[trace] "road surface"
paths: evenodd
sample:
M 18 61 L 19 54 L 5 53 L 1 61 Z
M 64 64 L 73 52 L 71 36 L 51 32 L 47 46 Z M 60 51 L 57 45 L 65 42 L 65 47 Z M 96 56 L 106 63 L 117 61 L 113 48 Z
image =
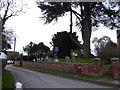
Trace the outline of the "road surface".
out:
M 22 83 L 22 88 L 109 88 L 108 86 L 104 86 L 93 83 L 88 82 L 79 80 L 71 79 L 55 75 L 48 74 L 35 71 L 25 69 L 16 67 L 12 67 L 11 65 L 7 65 L 6 68 L 7 70 L 11 71 L 14 76 L 14 78 L 16 83 L 18 82 Z

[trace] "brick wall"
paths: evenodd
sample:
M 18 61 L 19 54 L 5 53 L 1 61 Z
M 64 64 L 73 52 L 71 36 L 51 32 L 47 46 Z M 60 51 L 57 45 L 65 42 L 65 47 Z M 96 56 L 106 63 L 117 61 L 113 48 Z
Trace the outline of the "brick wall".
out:
M 119 61 L 114 60 L 114 57 L 112 61 L 111 59 L 111 65 L 107 65 L 103 67 L 100 66 L 100 60 L 99 58 L 95 58 L 93 61 L 94 62 L 90 64 L 86 64 L 76 63 L 78 64 L 72 63 L 69 64 L 65 63 L 49 63 L 37 62 L 23 61 L 22 60 L 22 65 L 25 66 L 35 67 L 43 69 L 47 69 L 61 71 L 70 72 L 82 74 L 97 75 L 101 75 L 111 69 L 109 68 L 112 67 L 112 72 L 114 77 L 119 77 L 116 75 L 118 75 L 117 73 L 119 72 L 118 65 L 119 65 Z M 20 61 L 15 61 L 15 64 L 20 65 Z
M 23 61 L 22 62 L 23 67 L 24 66 L 37 67 L 43 69 L 47 69 L 60 71 L 71 72 L 76 73 L 89 74 L 96 75 L 100 75 L 101 71 L 100 73 L 101 70 L 100 65 L 100 60 L 94 60 L 96 61 L 92 61 L 94 62 L 90 64 L 79 64 L 81 63 L 77 64 L 71 63 L 70 64 L 64 63 L 49 63 L 37 62 Z M 20 61 L 15 61 L 15 64 L 20 65 Z
M 114 79 L 119 79 L 120 78 L 119 71 L 120 73 L 119 68 L 119 58 L 112 58 L 111 61 L 112 68 L 112 72 Z

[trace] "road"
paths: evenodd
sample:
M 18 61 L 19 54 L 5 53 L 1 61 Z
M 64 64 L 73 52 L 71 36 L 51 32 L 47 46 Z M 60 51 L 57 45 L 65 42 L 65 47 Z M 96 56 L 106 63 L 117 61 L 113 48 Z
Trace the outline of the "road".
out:
M 10 66 L 12 65 L 7 65 L 6 69 L 12 72 L 13 76 L 14 76 L 15 82 L 19 82 L 22 83 L 22 88 L 108 88 L 110 87 L 99 85 L 97 84 L 84 81 L 72 79 L 59 76 L 55 75 L 48 74 L 35 71 L 33 71 L 21 68 L 15 67 Z

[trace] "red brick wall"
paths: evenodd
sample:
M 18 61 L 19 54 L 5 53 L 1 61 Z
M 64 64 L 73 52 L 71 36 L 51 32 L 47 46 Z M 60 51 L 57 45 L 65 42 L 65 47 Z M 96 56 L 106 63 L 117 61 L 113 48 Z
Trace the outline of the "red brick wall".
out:
M 89 64 L 75 64 L 73 63 L 69 64 L 63 63 L 49 63 L 37 62 L 23 61 L 22 60 L 22 65 L 25 66 L 35 67 L 43 69 L 47 69 L 61 71 L 70 72 L 84 74 L 97 75 L 101 75 L 108 71 L 108 69 L 109 71 L 111 66 L 112 68 L 112 73 L 114 78 L 114 76 L 117 77 L 116 75 L 117 75 L 119 71 L 119 66 L 118 68 L 119 62 L 120 61 L 113 60 L 111 61 L 111 65 L 107 65 L 102 67 L 100 67 L 100 60 L 94 60 L 93 63 Z M 15 64 L 20 65 L 20 61 L 15 61 Z
M 111 61 L 112 68 L 112 72 L 114 79 L 116 79 L 120 78 L 119 73 L 120 72 L 119 69 L 119 59 L 117 58 L 112 58 Z
M 105 73 L 109 70 L 111 69 L 109 68 L 113 66 L 111 64 L 109 65 L 103 66 L 101 69 L 101 73 Z
M 34 62 L 26 61 L 22 61 L 22 65 L 24 66 L 37 67 L 43 69 L 48 69 L 60 71 L 63 71 L 76 73 L 89 74 L 96 75 L 100 75 L 100 68 L 98 64 L 100 64 L 100 62 L 96 61 L 98 62 L 94 62 L 91 64 L 72 64 L 58 63 L 46 63 Z M 15 64 L 19 65 L 19 61 L 16 61 Z

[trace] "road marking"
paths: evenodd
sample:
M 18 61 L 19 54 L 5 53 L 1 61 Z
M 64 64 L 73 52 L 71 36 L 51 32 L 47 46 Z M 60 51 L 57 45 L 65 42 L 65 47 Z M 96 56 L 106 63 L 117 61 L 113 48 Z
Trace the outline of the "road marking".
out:
M 16 88 L 22 88 L 22 83 L 21 82 L 17 82 L 15 85 Z

